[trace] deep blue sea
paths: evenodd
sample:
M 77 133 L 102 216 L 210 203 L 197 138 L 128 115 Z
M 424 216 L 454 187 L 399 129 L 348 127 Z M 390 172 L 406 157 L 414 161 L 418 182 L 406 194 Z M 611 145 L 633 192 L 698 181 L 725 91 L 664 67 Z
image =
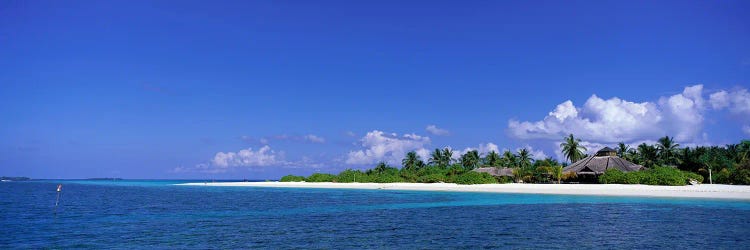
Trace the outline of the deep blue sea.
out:
M 549 248 L 696 249 L 701 248 L 750 249 L 750 202 L 726 200 L 642 198 L 546 195 L 434 192 L 408 191 L 308 189 L 187 186 L 171 185 L 182 181 L 29 181 L 0 183 L 0 248 L 146 248 L 173 249 L 316 248 L 354 249 L 371 248 L 403 249 Z M 63 183 L 62 197 L 55 213 L 56 185 Z

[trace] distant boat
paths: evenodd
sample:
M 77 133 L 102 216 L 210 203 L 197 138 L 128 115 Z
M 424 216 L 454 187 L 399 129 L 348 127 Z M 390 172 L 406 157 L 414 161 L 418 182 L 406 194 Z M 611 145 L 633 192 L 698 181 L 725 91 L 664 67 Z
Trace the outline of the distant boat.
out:
M 0 181 L 3 182 L 11 182 L 11 180 L 3 179 L 1 180 Z

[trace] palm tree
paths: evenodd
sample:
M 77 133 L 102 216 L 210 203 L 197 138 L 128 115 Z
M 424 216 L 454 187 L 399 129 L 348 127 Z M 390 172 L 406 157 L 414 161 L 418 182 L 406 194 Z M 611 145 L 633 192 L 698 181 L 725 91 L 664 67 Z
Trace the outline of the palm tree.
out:
M 530 153 L 528 149 L 524 148 L 523 148 L 519 150 L 518 155 L 518 162 L 520 167 L 522 168 L 526 168 L 532 165 L 532 159 L 533 155 Z
M 500 166 L 501 161 L 500 156 L 497 152 L 493 150 L 489 153 L 487 155 L 484 160 L 487 165 L 494 167 Z
M 746 140 L 742 140 L 739 144 L 730 144 L 726 145 L 726 150 L 727 152 L 730 156 L 736 163 L 741 164 L 750 159 L 750 141 Z
M 634 161 L 636 159 L 637 155 L 637 150 L 633 148 L 630 148 L 624 156 L 625 159 L 629 161 Z
M 561 183 L 561 179 L 563 175 L 563 167 L 561 166 L 553 166 L 552 168 L 552 172 L 553 176 L 557 179 L 559 185 Z
M 630 148 L 630 146 L 622 142 L 621 142 L 619 143 L 618 144 L 617 151 L 617 155 L 622 158 L 625 158 L 626 154 L 629 152 Z
M 407 153 L 405 157 L 402 161 L 403 169 L 410 170 L 415 170 L 420 168 L 424 166 L 424 162 L 422 161 L 420 157 L 415 151 L 412 151 Z
M 461 156 L 460 161 L 461 161 L 461 165 L 467 170 L 472 170 L 478 166 L 480 158 L 479 154 L 477 150 L 471 150 Z
M 742 140 L 738 146 L 738 157 L 739 163 L 742 163 L 746 161 L 750 160 L 750 141 L 748 140 Z
M 447 147 L 443 149 L 442 158 L 442 163 L 444 166 L 448 166 L 452 163 L 453 159 L 452 160 L 453 150 Z
M 563 155 L 573 163 L 583 158 L 584 153 L 583 152 L 587 149 L 581 145 L 581 139 L 574 138 L 573 134 L 569 134 L 571 135 L 564 137 L 564 142 L 560 144 L 562 151 Z
M 508 150 L 506 150 L 503 155 L 502 160 L 501 158 L 503 167 L 513 168 L 517 166 L 517 159 L 516 157 L 513 153 Z
M 386 171 L 389 167 L 386 162 L 381 161 L 381 162 L 378 163 L 374 169 L 376 173 L 382 173 Z
M 658 159 L 657 150 L 654 146 L 646 144 L 647 143 L 643 143 L 639 145 L 638 144 L 637 151 L 638 155 L 637 156 L 637 161 L 642 165 L 645 167 L 649 168 L 653 167 Z
M 670 165 L 676 164 L 675 152 L 678 148 L 680 144 L 674 143 L 673 138 L 666 136 L 659 139 L 656 146 L 657 150 L 657 154 L 660 159 L 662 163 Z
M 428 158 L 428 163 L 431 165 L 435 165 L 440 166 L 443 158 L 442 156 L 442 152 L 441 150 L 436 148 L 431 154 L 429 160 Z

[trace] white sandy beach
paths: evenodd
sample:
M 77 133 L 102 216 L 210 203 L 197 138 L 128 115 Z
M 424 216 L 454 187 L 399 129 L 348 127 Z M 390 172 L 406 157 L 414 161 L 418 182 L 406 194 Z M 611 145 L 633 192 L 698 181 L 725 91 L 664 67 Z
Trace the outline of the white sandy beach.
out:
M 705 184 L 690 186 L 658 186 L 614 184 L 491 184 L 471 185 L 461 185 L 449 183 L 329 183 L 287 182 L 219 182 L 215 183 L 188 183 L 176 185 L 205 186 L 273 187 L 278 188 L 318 188 L 341 189 L 369 189 L 392 190 L 435 191 L 474 192 L 546 194 L 583 195 L 626 196 L 664 197 L 702 198 L 737 199 L 750 200 L 750 186 L 710 184 Z

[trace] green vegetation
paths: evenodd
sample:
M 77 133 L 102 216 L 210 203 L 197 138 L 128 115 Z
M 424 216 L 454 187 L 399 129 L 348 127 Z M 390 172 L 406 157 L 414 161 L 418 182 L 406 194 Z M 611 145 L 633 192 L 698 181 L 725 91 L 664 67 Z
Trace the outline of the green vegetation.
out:
M 683 171 L 670 167 L 655 167 L 657 168 L 640 171 L 624 173 L 618 170 L 612 169 L 609 170 L 599 177 L 599 182 L 605 184 L 635 184 L 658 185 L 680 186 L 688 184 L 691 179 L 701 182 L 703 180 L 702 176 L 689 172 Z
M 384 162 L 378 163 L 374 168 L 363 171 L 350 169 L 344 170 L 337 175 L 320 173 L 316 173 L 306 178 L 290 175 L 282 177 L 281 181 L 334 182 L 346 183 L 357 182 L 391 183 L 398 182 L 479 184 L 516 182 L 535 183 L 558 183 L 579 178 L 575 173 L 566 173 L 562 171 L 565 164 L 551 158 L 535 160 L 530 151 L 524 148 L 515 153 L 507 150 L 500 154 L 494 151 L 483 155 L 474 149 L 454 158 L 451 148 L 433 150 L 426 162 L 414 151 L 407 153 L 401 163 L 401 168 L 393 167 Z M 730 144 L 723 147 L 714 146 L 708 147 L 682 148 L 670 137 L 666 136 L 659 139 L 655 145 L 643 143 L 634 148 L 624 143 L 619 143 L 616 148 L 618 156 L 627 160 L 645 166 L 648 170 L 627 173 L 611 170 L 593 180 L 602 183 L 642 184 L 655 185 L 686 185 L 690 179 L 700 182 L 708 182 L 710 168 L 714 183 L 739 184 L 750 185 L 750 141 L 744 140 L 737 144 Z M 585 147 L 581 146 L 582 140 L 570 135 L 565 137 L 560 145 L 563 156 L 572 162 L 585 158 Z M 496 177 L 486 173 L 472 171 L 480 167 L 511 168 L 513 175 Z
M 491 184 L 498 183 L 498 180 L 491 175 L 487 173 L 480 173 L 472 171 L 463 173 L 455 178 L 455 183 L 460 184 Z
M 282 182 L 300 182 L 305 181 L 305 177 L 301 176 L 289 175 L 285 175 L 287 176 L 283 176 L 280 180 Z
M 722 147 L 718 146 L 681 147 L 670 137 L 666 136 L 659 139 L 655 145 L 643 143 L 632 149 L 623 143 L 618 144 L 618 156 L 630 161 L 648 168 L 657 168 L 661 166 L 671 166 L 694 175 L 700 175 L 705 183 L 709 183 L 709 171 L 714 179 L 712 183 L 750 185 L 750 140 L 743 140 L 738 144 L 728 144 Z
M 305 179 L 308 182 L 333 182 L 334 180 L 337 176 L 331 174 L 319 173 L 315 173 Z

